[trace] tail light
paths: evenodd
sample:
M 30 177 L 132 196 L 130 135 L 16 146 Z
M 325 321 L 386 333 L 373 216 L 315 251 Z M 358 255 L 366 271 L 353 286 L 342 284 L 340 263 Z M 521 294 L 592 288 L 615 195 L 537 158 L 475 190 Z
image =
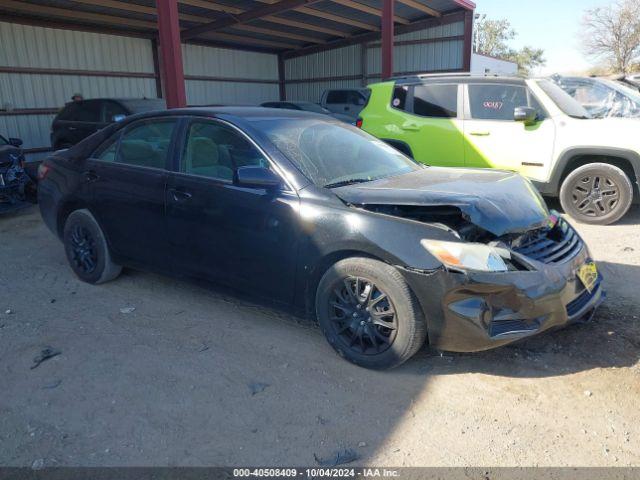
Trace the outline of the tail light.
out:
M 50 166 L 43 163 L 42 163 L 38 166 L 37 173 L 37 177 L 38 181 L 45 179 L 51 169 L 51 167 Z
M 363 119 L 359 117 L 358 117 L 355 123 L 355 126 L 359 128 L 362 128 L 363 123 Z

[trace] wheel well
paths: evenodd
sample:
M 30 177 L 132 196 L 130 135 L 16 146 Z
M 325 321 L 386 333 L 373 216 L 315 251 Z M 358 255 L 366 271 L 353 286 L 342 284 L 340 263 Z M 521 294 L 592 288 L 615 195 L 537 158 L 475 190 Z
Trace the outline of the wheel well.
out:
M 86 208 L 86 205 L 79 201 L 75 200 L 71 200 L 64 203 L 58 211 L 57 220 L 57 228 L 58 236 L 62 239 L 64 227 L 66 220 L 70 214 L 74 211 L 79 209 Z
M 384 262 L 385 261 L 374 256 L 361 251 L 353 250 L 335 251 L 322 258 L 318 264 L 311 271 L 306 284 L 305 293 L 305 309 L 307 317 L 316 321 L 315 308 L 315 299 L 317 288 L 324 273 L 334 264 L 343 259 L 353 257 L 364 257 Z
M 412 150 L 411 149 L 408 144 L 404 142 L 399 140 L 387 139 L 383 139 L 383 141 L 398 150 L 411 158 L 413 158 Z
M 633 166 L 630 161 L 624 158 L 614 156 L 598 155 L 577 155 L 569 160 L 566 165 L 560 178 L 559 187 L 561 186 L 567 176 L 575 169 L 591 163 L 606 163 L 620 168 L 627 176 L 631 182 L 634 190 L 634 195 L 637 199 L 639 195 L 636 173 Z

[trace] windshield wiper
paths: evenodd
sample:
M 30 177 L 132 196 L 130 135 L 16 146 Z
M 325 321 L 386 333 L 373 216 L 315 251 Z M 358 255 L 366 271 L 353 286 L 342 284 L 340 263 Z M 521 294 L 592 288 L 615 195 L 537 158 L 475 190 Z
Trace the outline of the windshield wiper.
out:
M 358 183 L 362 183 L 371 181 L 371 179 L 369 178 L 351 178 L 353 179 L 349 179 L 338 181 L 339 182 L 329 183 L 324 185 L 324 188 L 335 188 L 343 186 L 345 186 Z

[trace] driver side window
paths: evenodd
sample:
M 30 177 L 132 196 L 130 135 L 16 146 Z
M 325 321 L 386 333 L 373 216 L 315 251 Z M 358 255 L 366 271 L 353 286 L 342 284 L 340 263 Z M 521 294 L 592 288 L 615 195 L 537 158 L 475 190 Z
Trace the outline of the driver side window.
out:
M 236 168 L 243 166 L 260 166 L 268 168 L 269 163 L 255 146 L 240 134 L 231 128 L 220 124 L 208 121 L 194 121 L 189 127 L 181 163 L 181 172 L 232 182 Z
M 527 106 L 537 109 L 539 117 L 544 117 L 544 111 L 537 101 L 525 86 L 517 85 L 493 84 L 477 84 L 468 86 L 471 119 L 513 121 L 515 108 L 519 107 Z

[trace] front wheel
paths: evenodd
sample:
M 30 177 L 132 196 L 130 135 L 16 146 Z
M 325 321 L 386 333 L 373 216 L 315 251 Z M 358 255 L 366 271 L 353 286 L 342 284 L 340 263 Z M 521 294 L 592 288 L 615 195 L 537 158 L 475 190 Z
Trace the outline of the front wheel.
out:
M 573 171 L 565 178 L 560 190 L 560 202 L 565 212 L 573 218 L 584 223 L 602 225 L 607 225 L 615 222 L 624 216 L 630 208 L 633 198 L 633 188 L 631 182 L 625 173 L 618 167 L 604 163 L 591 163 L 580 167 Z
M 316 311 L 320 326 L 328 341 L 340 355 L 355 364 L 371 369 L 386 369 L 400 365 L 414 355 L 424 344 L 427 332 L 425 319 L 416 298 L 401 275 L 394 267 L 373 259 L 354 257 L 339 261 L 326 271 L 319 284 L 316 296 Z

